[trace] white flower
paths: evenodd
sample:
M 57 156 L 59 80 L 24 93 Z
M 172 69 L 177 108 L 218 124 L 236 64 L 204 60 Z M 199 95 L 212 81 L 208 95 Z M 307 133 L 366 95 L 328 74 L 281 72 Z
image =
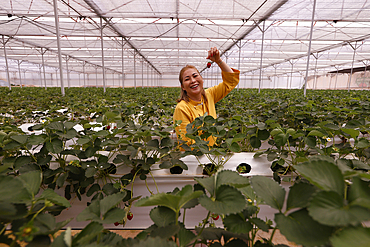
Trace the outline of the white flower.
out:
M 103 167 L 101 164 L 100 168 L 102 169 Z
M 333 141 L 332 140 L 332 139 L 328 137 L 328 138 L 325 139 L 329 142 Z
M 221 160 L 224 161 L 226 160 L 225 157 L 222 157 Z
M 87 168 L 89 168 L 89 165 L 87 165 Z
M 45 123 L 47 121 L 43 119 L 40 120 L 41 123 Z

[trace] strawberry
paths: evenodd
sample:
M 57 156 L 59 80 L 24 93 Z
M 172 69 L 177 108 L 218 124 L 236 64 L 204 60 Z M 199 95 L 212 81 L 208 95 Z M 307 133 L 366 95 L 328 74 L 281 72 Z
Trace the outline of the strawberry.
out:
M 212 215 L 213 220 L 218 220 L 219 219 L 219 215 L 214 215 L 216 214 Z
M 132 220 L 133 216 L 133 215 L 130 211 L 127 215 L 127 219 L 130 220 Z
M 117 226 L 121 223 L 118 222 L 115 222 L 114 225 Z
M 106 128 L 108 130 L 111 128 L 109 124 Z
M 207 65 L 208 68 L 210 68 L 212 64 L 211 62 L 208 62 Z

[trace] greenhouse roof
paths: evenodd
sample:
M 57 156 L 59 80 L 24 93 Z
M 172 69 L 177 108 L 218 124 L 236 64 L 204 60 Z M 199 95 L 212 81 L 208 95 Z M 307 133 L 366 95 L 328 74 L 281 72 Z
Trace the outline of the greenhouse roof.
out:
M 258 72 L 262 67 L 264 76 L 293 73 L 306 73 L 308 52 L 311 43 L 310 74 L 314 71 L 323 73 L 355 67 L 363 67 L 368 65 L 370 56 L 370 2 L 363 0 L 319 0 L 314 6 L 314 1 L 298 0 L 127 0 L 2 0 L 0 11 L 0 32 L 2 36 L 0 54 L 0 70 L 4 71 L 6 66 L 4 58 L 6 54 L 9 68 L 15 70 L 19 64 L 27 65 L 30 70 L 40 68 L 43 63 L 51 70 L 59 68 L 58 44 L 54 5 L 56 1 L 59 24 L 60 52 L 63 59 L 63 69 L 88 73 L 102 67 L 113 73 L 134 73 L 141 64 L 161 75 L 177 75 L 182 66 L 192 63 L 201 70 L 205 69 L 207 61 L 206 56 L 208 48 L 216 46 L 221 50 L 223 57 L 232 67 L 240 69 L 243 74 Z M 311 39 L 311 23 L 313 23 L 313 30 Z M 314 8 L 314 22 L 311 21 Z

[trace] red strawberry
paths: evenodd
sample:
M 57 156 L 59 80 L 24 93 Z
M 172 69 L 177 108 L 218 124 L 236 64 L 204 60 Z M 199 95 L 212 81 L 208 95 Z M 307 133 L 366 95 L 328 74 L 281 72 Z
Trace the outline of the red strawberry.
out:
M 210 68 L 212 64 L 211 62 L 208 62 L 207 65 L 208 68 Z
M 118 128 L 116 127 L 118 126 L 114 126 L 114 129 Z
M 213 220 L 218 220 L 219 219 L 219 215 L 212 215 Z
M 132 220 L 133 216 L 133 215 L 130 211 L 127 215 L 127 219 L 130 220 Z
M 107 128 L 108 131 L 110 128 L 111 128 L 109 124 L 106 128 Z
M 119 225 L 119 222 L 115 222 L 114 225 L 117 226 Z

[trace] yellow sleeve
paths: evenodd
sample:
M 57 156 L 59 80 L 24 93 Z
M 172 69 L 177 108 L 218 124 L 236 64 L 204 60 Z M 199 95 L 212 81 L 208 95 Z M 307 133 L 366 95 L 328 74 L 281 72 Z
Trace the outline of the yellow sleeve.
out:
M 237 86 L 239 82 L 239 77 L 240 71 L 233 69 L 231 70 L 235 71 L 233 73 L 229 72 L 222 72 L 222 77 L 223 81 L 217 85 L 206 90 L 210 94 L 211 94 L 214 99 L 215 104 L 223 98 Z
M 177 136 L 181 139 L 186 141 L 190 141 L 191 139 L 185 137 L 186 131 L 186 127 L 189 123 L 193 122 L 195 118 L 192 116 L 192 112 L 191 112 L 183 101 L 180 101 L 177 105 L 174 112 L 173 119 L 174 124 L 176 120 L 180 120 L 182 121 L 180 125 L 179 126 L 175 128 Z

